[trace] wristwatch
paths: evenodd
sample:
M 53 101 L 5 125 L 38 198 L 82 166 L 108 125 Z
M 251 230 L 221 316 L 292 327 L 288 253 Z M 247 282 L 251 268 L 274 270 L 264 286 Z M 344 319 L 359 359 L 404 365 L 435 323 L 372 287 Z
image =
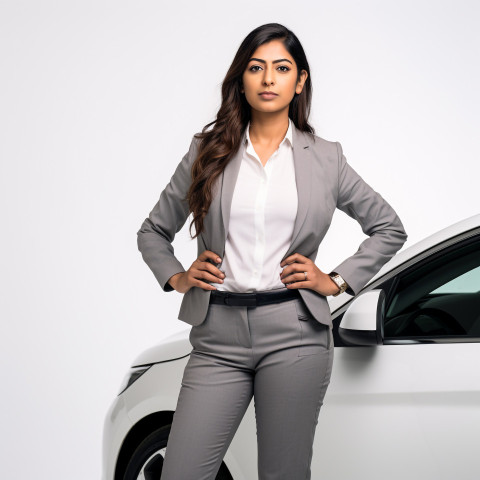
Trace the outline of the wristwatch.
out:
M 328 274 L 332 280 L 336 283 L 340 290 L 332 296 L 337 296 L 342 293 L 348 288 L 348 284 L 345 281 L 341 276 L 341 275 L 336 272 L 333 272 L 333 271 Z

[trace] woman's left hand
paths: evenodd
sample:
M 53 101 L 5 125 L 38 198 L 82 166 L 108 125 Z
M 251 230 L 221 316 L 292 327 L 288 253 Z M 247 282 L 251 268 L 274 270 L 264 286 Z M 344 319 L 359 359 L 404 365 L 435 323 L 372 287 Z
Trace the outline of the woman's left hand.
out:
M 323 272 L 308 258 L 298 253 L 294 253 L 283 260 L 280 264 L 281 267 L 285 267 L 280 274 L 280 279 L 289 289 L 302 288 L 309 288 L 324 296 L 332 295 L 338 292 L 339 288 L 329 275 Z M 307 279 L 305 280 L 305 272 L 307 272 Z

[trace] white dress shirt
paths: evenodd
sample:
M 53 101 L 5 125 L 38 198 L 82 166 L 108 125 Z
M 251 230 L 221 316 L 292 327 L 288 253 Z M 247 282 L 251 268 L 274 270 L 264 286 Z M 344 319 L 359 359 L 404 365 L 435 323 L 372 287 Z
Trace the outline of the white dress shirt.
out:
M 246 127 L 244 139 L 247 145 L 239 171 L 233 195 L 224 257 L 219 268 L 225 273 L 224 283 L 212 283 L 218 290 L 244 293 L 249 292 L 286 288 L 279 275 L 283 269 L 279 264 L 290 245 L 298 203 L 292 145 L 292 122 L 289 117 L 289 125 L 285 136 L 277 149 L 263 166 L 251 142 L 249 132 L 250 122 Z

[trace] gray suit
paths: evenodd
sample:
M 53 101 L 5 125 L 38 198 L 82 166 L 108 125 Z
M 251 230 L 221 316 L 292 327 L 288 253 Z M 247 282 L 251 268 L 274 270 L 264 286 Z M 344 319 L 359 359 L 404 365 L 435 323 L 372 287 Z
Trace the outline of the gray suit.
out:
M 400 219 L 388 202 L 368 185 L 347 162 L 340 144 L 300 131 L 293 125 L 293 152 L 298 198 L 298 210 L 290 246 L 284 257 L 297 252 L 315 261 L 318 248 L 328 229 L 335 209 L 340 209 L 359 222 L 364 233 L 370 236 L 360 244 L 356 253 L 347 258 L 333 269 L 341 275 L 350 286 L 346 292 L 354 296 L 401 247 L 408 237 Z M 187 152 L 177 167 L 169 183 L 161 194 L 159 200 L 142 225 L 137 235 L 139 250 L 165 292 L 174 290 L 166 281 L 176 273 L 186 271 L 174 254 L 172 244 L 175 234 L 182 228 L 189 214 L 187 202 L 183 200 L 191 182 L 190 171 L 197 152 L 198 140 L 194 137 Z M 233 193 L 245 146 L 242 144 L 216 182 L 212 204 L 204 220 L 205 231 L 197 237 L 197 255 L 206 249 L 217 253 L 223 259 L 228 230 L 229 216 Z M 205 319 L 209 303 L 210 291 L 194 286 L 183 297 L 178 318 L 191 325 L 198 325 Z M 298 289 L 312 316 L 318 321 L 332 324 L 326 312 L 330 310 L 326 298 L 311 289 Z
M 310 480 L 314 436 L 320 410 L 330 379 L 334 354 L 331 317 L 326 297 L 308 289 L 299 289 L 300 297 L 283 302 L 253 307 L 209 304 L 210 291 L 194 286 L 184 295 L 178 318 L 191 324 L 190 341 L 193 347 L 184 374 L 166 451 L 161 480 L 213 480 L 251 399 L 254 395 L 258 446 L 258 479 L 263 480 Z M 369 238 L 364 240 L 356 253 L 334 268 L 349 284 L 351 294 L 356 294 L 396 252 L 407 238 L 403 225 L 391 206 L 348 165 L 338 142 L 332 142 L 301 132 L 293 124 L 293 151 L 298 197 L 298 208 L 291 244 L 284 258 L 297 251 L 314 261 L 320 244 L 328 229 L 335 209 L 339 208 L 358 221 Z M 138 234 L 138 247 L 165 292 L 173 289 L 166 281 L 174 274 L 185 270 L 174 254 L 172 241 L 187 219 L 189 211 L 185 196 L 190 184 L 190 171 L 198 149 L 198 140 L 194 138 L 189 149 Z M 245 147 L 243 143 L 215 184 L 213 200 L 205 220 L 205 231 L 197 237 L 198 254 L 207 249 L 217 253 L 223 259 L 233 192 Z

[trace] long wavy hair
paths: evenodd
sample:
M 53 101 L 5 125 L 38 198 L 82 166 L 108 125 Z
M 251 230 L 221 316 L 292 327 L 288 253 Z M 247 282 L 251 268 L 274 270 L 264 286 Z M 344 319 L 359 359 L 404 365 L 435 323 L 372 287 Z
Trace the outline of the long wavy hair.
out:
M 205 217 L 211 204 L 213 186 L 216 180 L 240 146 L 243 134 L 251 116 L 251 108 L 242 92 L 242 77 L 252 55 L 259 46 L 278 38 L 296 62 L 298 73 L 297 81 L 300 80 L 300 71 L 305 70 L 308 75 L 301 93 L 296 93 L 289 106 L 289 117 L 299 130 L 313 134 L 315 130 L 308 122 L 311 107 L 312 85 L 309 65 L 303 47 L 294 33 L 283 25 L 276 23 L 269 23 L 260 26 L 250 32 L 242 42 L 222 83 L 222 102 L 215 120 L 205 125 L 200 133 L 195 134 L 195 138 L 200 138 L 197 157 L 192 166 L 192 181 L 186 197 L 193 219 L 189 228 L 192 240 L 203 231 Z M 196 232 L 193 237 L 190 230 L 194 224 Z M 212 125 L 212 130 L 206 130 Z

